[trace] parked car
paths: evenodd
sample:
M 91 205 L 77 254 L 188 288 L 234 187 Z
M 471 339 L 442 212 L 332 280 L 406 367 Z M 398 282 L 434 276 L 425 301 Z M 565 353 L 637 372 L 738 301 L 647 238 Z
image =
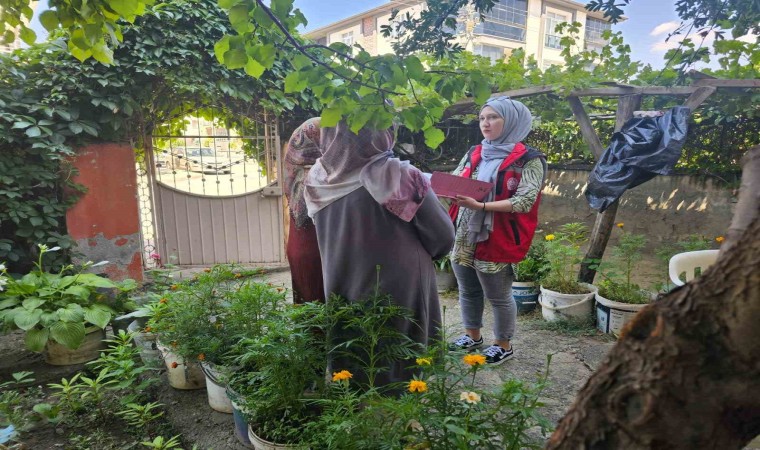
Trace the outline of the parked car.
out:
M 222 173 L 230 173 L 231 171 L 229 160 L 217 154 L 212 148 L 204 147 L 188 147 L 186 148 L 174 148 L 172 154 L 172 163 L 174 169 L 184 169 L 188 171 L 217 174 Z

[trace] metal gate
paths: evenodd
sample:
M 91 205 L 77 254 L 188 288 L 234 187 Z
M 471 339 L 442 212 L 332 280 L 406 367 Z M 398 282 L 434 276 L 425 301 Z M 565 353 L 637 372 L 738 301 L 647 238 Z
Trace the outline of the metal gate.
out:
M 210 265 L 220 263 L 285 263 L 282 189 L 279 175 L 281 171 L 279 153 L 280 143 L 276 122 L 256 123 L 253 130 L 242 132 L 224 126 L 216 120 L 193 116 L 185 118 L 185 128 L 172 133 L 156 133 L 143 158 L 137 158 L 141 176 L 141 210 L 146 266 L 153 267 L 168 264 L 183 266 Z

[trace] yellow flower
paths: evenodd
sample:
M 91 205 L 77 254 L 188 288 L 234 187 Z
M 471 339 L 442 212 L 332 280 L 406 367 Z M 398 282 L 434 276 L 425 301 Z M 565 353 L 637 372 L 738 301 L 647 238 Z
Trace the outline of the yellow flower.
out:
M 416 360 L 416 364 L 420 366 L 428 366 L 432 364 L 432 358 L 417 358 Z
M 617 227 L 622 229 L 624 226 L 624 222 L 620 222 L 616 224 Z
M 422 393 L 427 391 L 427 386 L 426 382 L 418 380 L 412 380 L 409 384 L 408 390 L 413 393 L 415 392 Z
M 721 243 L 726 239 L 723 236 L 719 236 L 715 238 L 715 241 L 720 244 Z
M 484 365 L 486 361 L 486 360 L 485 356 L 476 354 L 468 354 L 463 357 L 463 362 L 468 365 L 473 366 Z
M 334 371 L 332 380 L 333 382 L 346 380 L 350 379 L 354 375 L 347 370 L 343 370 L 339 372 L 335 372 Z
M 551 234 L 550 234 L 546 236 L 545 235 L 545 240 L 550 241 L 554 240 L 555 239 L 555 235 Z
M 464 401 L 470 404 L 475 404 L 480 402 L 481 400 L 481 396 L 475 392 L 467 391 L 465 391 L 460 394 L 460 400 Z

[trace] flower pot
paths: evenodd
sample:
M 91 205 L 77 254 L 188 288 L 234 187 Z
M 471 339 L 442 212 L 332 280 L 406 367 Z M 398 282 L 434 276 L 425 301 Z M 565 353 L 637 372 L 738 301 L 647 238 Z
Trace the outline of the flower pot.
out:
M 60 366 L 67 365 L 79 364 L 97 359 L 101 351 L 107 347 L 104 341 L 105 337 L 105 330 L 94 326 L 86 328 L 85 339 L 78 348 L 73 350 L 52 340 L 48 340 L 44 353 L 44 359 L 47 364 Z
M 600 331 L 618 336 L 625 324 L 629 321 L 641 310 L 649 304 L 633 304 L 617 302 L 606 298 L 602 296 L 597 292 L 595 295 L 596 299 L 596 307 L 597 327 Z
M 436 278 L 437 290 L 440 292 L 456 289 L 457 287 L 457 281 L 455 276 L 453 272 L 447 271 L 443 271 L 435 270 Z
M 216 411 L 229 414 L 233 413 L 233 408 L 230 400 L 226 392 L 226 383 L 220 381 L 220 372 L 215 365 L 211 364 L 212 363 L 201 362 L 200 365 L 206 380 L 206 387 L 208 395 L 208 400 L 210 407 Z
M 163 363 L 161 359 L 161 355 L 157 347 L 156 341 L 158 336 L 154 333 L 148 333 L 140 331 L 142 328 L 138 321 L 136 320 L 131 322 L 127 329 L 131 333 L 133 333 L 133 342 L 140 352 L 140 356 L 145 366 L 150 368 L 157 369 L 163 367 Z
M 593 301 L 598 287 L 585 283 L 580 284 L 590 290 L 588 293 L 580 294 L 567 294 L 561 293 L 547 289 L 542 286 L 540 288 L 541 295 L 538 301 L 542 308 L 542 314 L 545 320 L 550 321 L 554 321 L 562 319 L 577 318 L 585 319 L 592 317 Z
M 183 358 L 173 353 L 166 347 L 158 343 L 157 345 L 167 369 L 167 376 L 169 383 L 173 388 L 181 390 L 188 390 L 201 389 L 205 387 L 206 381 L 205 376 L 198 363 L 192 362 L 185 362 Z
M 526 282 L 512 281 L 512 294 L 517 306 L 517 310 L 518 314 L 528 313 L 535 310 L 538 301 L 539 293 L 538 287 L 535 282 Z
M 250 440 L 248 436 L 248 424 L 244 414 L 245 414 L 245 409 L 240 403 L 242 399 L 240 394 L 239 394 L 228 386 L 226 390 L 227 395 L 231 402 L 235 431 L 235 437 L 245 448 L 253 448 Z
M 298 448 L 298 445 L 280 444 L 274 443 L 267 441 L 259 436 L 255 433 L 250 425 L 248 427 L 248 437 L 251 443 L 253 449 L 260 450 L 289 450 Z

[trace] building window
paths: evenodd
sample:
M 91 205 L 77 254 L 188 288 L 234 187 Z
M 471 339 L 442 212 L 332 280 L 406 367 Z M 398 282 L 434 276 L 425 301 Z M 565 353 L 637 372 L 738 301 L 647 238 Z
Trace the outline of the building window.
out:
M 551 12 L 547 12 L 545 22 L 545 46 L 551 48 L 560 49 L 561 47 L 560 41 L 562 36 L 556 31 L 556 28 L 559 24 L 567 21 L 567 16 L 560 14 Z
M 354 44 L 354 40 L 353 31 L 351 31 L 346 33 L 342 33 L 341 37 L 342 43 L 343 43 L 349 46 L 353 46 Z
M 327 37 L 325 36 L 326 37 L 319 38 L 316 40 L 316 44 L 321 45 L 327 45 Z
M 611 24 L 608 22 L 603 20 L 587 17 L 585 28 L 585 48 L 588 50 L 593 50 L 598 51 L 608 43 L 603 37 L 602 34 L 606 31 L 611 29 Z
M 484 21 L 475 27 L 474 33 L 523 42 L 525 41 L 527 18 L 527 0 L 499 0 L 494 6 L 491 11 L 485 14 Z
M 483 45 L 476 45 L 474 53 L 478 55 L 490 58 L 493 63 L 503 61 L 505 57 L 504 48 L 495 46 Z

